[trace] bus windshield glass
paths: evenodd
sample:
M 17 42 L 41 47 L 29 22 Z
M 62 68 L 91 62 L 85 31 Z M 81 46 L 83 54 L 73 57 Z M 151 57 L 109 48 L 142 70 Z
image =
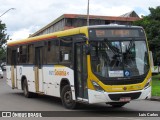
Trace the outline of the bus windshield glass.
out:
M 141 39 L 135 40 L 134 38 L 127 40 L 124 37 L 124 40 L 122 39 L 119 40 L 118 37 L 113 40 L 109 40 L 99 41 L 98 40 L 90 42 L 92 50 L 91 51 L 91 55 L 92 71 L 96 74 L 102 77 L 128 77 L 139 76 L 144 74 L 148 72 L 149 68 L 148 52 L 145 39 Z

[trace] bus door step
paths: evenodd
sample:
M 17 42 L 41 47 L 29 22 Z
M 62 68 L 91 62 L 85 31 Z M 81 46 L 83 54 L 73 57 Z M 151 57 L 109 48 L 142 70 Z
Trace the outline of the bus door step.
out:
M 38 95 L 44 95 L 44 92 L 37 92 Z
M 77 100 L 77 102 L 85 103 L 89 103 L 88 99 L 86 99 L 78 97 Z

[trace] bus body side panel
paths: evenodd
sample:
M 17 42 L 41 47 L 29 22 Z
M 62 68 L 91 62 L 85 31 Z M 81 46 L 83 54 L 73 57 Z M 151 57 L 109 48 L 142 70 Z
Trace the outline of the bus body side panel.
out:
M 22 89 L 21 83 L 22 73 L 22 66 L 18 66 L 17 64 L 17 87 L 18 89 Z
M 44 80 L 43 84 L 44 88 L 44 94 L 54 96 L 59 97 L 59 94 L 56 95 L 56 91 L 55 93 L 56 90 L 53 75 L 52 77 L 53 73 L 53 65 L 44 65 L 43 68 L 43 74 L 44 78 L 43 76 Z
M 21 80 L 23 76 L 25 76 L 27 80 L 28 86 L 28 90 L 31 92 L 36 92 L 35 89 L 35 82 L 34 77 L 35 79 L 34 70 L 34 66 L 32 65 L 26 65 L 22 66 L 17 66 L 17 73 L 18 85 L 18 89 L 22 89 L 21 86 Z
M 38 75 L 39 79 L 38 82 L 39 80 L 39 92 L 44 92 L 43 81 L 44 78 L 42 77 L 44 76 L 43 71 L 43 67 L 40 69 L 39 69 L 38 73 L 39 77 Z
M 7 65 L 6 68 L 6 76 L 7 84 L 11 87 L 12 87 L 11 74 L 11 65 Z
M 7 84 L 14 89 L 16 89 L 18 87 L 17 74 L 17 67 L 11 66 L 12 65 L 7 65 L 6 68 L 6 74 Z
M 73 100 L 75 100 L 75 96 L 74 81 L 74 77 L 73 70 L 67 67 L 58 65 L 47 65 L 43 67 L 44 81 L 44 93 L 48 95 L 59 97 L 60 97 L 60 88 L 61 80 L 63 79 L 67 79 L 69 82 L 71 87 Z

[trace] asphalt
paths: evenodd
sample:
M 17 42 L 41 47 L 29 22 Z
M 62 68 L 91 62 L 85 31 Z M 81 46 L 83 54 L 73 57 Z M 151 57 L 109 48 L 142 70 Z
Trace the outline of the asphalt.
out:
M 153 96 L 149 99 L 152 101 L 160 101 L 160 97 L 158 96 Z
M 54 120 L 76 120 L 74 119 L 78 120 L 97 120 L 97 118 L 100 120 L 107 120 L 105 119 L 112 120 L 159 120 L 159 117 L 142 117 L 138 116 L 139 114 L 144 112 L 155 113 L 155 114 L 160 111 L 159 110 L 160 106 L 159 101 L 144 100 L 136 101 L 132 101 L 128 104 L 121 108 L 114 108 L 109 105 L 104 104 L 106 103 L 101 103 L 92 105 L 88 105 L 84 104 L 80 105 L 78 109 L 74 110 L 71 111 L 71 116 L 76 112 L 78 112 L 77 117 L 69 117 L 65 117 L 66 112 L 70 112 L 70 110 L 66 109 L 62 106 L 61 100 L 58 98 L 53 97 L 49 96 L 39 96 L 32 98 L 26 98 L 23 96 L 23 92 L 21 90 L 11 89 L 6 83 L 5 75 L 4 78 L 0 80 L 0 111 L 43 111 L 41 112 L 49 111 L 53 112 L 54 115 L 56 111 L 60 111 L 60 117 L 53 117 L 55 118 L 49 117 L 38 118 L 36 119 L 39 120 Z M 123 116 L 119 115 L 123 112 L 125 113 L 129 112 L 134 113 L 139 117 L 129 116 L 129 114 Z M 17 120 L 22 119 L 20 118 L 14 117 L 16 118 L 9 118 L 12 120 Z M 36 118 L 29 118 L 28 119 L 32 120 L 35 120 Z M 0 120 L 4 120 L 0 116 Z M 27 119 L 27 118 L 22 118 L 24 119 L 28 120 Z M 93 110 L 97 112 L 92 112 Z

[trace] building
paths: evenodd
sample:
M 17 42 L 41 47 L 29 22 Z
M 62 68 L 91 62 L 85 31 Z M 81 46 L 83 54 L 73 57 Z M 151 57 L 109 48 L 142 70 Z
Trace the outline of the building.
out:
M 73 28 L 77 27 L 86 26 L 87 24 L 87 15 L 75 14 L 63 14 L 63 15 L 59 17 L 55 20 L 39 30 L 30 36 L 31 37 L 37 36 L 54 32 L 64 30 Z M 113 24 L 130 25 L 132 22 L 140 19 L 138 15 L 133 11 L 130 12 L 125 14 L 118 17 L 112 16 L 102 16 L 90 15 L 89 18 L 90 19 L 89 22 L 90 25 L 102 25 Z

